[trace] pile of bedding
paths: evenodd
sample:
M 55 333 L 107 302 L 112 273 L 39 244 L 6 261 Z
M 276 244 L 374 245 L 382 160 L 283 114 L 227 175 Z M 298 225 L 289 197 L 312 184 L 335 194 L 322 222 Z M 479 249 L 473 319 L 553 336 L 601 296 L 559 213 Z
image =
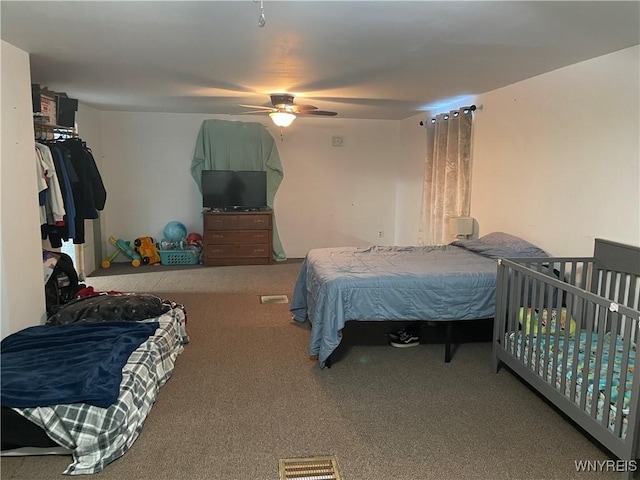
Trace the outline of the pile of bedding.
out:
M 71 452 L 74 461 L 65 469 L 64 474 L 86 474 L 98 472 L 127 451 L 137 438 L 161 387 L 171 376 L 176 358 L 189 340 L 186 330 L 186 312 L 183 306 L 170 302 L 161 302 L 158 306 L 160 314 L 150 318 L 114 322 L 111 315 L 103 315 L 106 311 L 117 312 L 120 318 L 125 318 L 123 305 L 144 301 L 133 294 L 113 294 L 108 297 L 99 295 L 70 304 L 71 309 L 65 313 L 63 308 L 58 313 L 70 322 L 31 327 L 4 338 L 1 345 L 2 406 L 10 408 L 45 431 L 48 437 Z M 109 304 L 102 310 L 91 307 Z

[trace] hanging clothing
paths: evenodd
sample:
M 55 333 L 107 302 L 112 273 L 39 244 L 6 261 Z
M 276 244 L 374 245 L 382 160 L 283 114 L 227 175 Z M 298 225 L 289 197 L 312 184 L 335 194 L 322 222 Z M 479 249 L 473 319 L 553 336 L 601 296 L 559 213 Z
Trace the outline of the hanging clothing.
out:
M 66 214 L 64 218 L 64 222 L 67 230 L 67 238 L 75 238 L 75 202 L 73 196 L 73 191 L 72 182 L 77 182 L 79 181 L 72 166 L 65 162 L 66 153 L 62 148 L 56 145 L 49 145 L 50 150 L 56 167 L 56 171 L 59 173 L 58 178 L 60 182 L 62 195 L 65 207 Z
M 58 153 L 53 144 L 45 143 L 36 143 L 36 153 L 40 160 L 41 172 L 46 179 L 46 188 L 39 195 L 41 230 L 41 236 L 43 240 L 48 238 L 52 247 L 57 248 L 62 246 L 62 242 L 71 238 L 70 229 L 73 233 L 72 220 L 75 210 L 73 199 L 69 191 L 70 187 L 68 183 L 69 173 L 64 163 L 59 161 Z M 56 178 L 50 178 L 47 165 L 51 160 L 55 166 Z M 61 220 L 59 216 L 62 208 L 65 210 Z M 64 207 L 56 206 L 61 200 Z
M 261 170 L 266 171 L 267 183 L 267 206 L 273 210 L 274 197 L 284 176 L 283 170 L 275 141 L 264 125 L 260 123 L 231 121 L 212 119 L 203 121 L 197 138 L 194 155 L 191 165 L 191 174 L 201 192 L 201 179 L 203 170 L 221 170 L 250 171 Z M 286 260 L 286 256 L 278 235 L 274 211 L 273 222 L 273 254 L 276 261 Z
M 36 143 L 35 145 L 36 151 L 39 156 L 42 174 L 46 181 L 48 194 L 46 198 L 45 211 L 46 209 L 47 222 L 53 224 L 63 224 L 66 211 L 65 211 L 62 193 L 55 164 L 51 153 L 48 147 L 42 144 Z
M 60 144 L 68 150 L 70 161 L 79 179 L 78 184 L 72 184 L 74 201 L 76 210 L 75 215 L 75 234 L 73 238 L 73 244 L 83 244 L 85 240 L 84 219 L 98 219 L 98 211 L 103 210 L 106 202 L 106 190 L 91 151 L 81 139 L 73 138 L 65 140 Z
M 34 150 L 34 155 L 36 166 L 36 176 L 38 195 L 38 199 L 40 222 L 41 225 L 46 223 L 46 199 L 48 187 L 47 178 L 41 153 L 36 147 Z
M 106 200 L 106 191 L 91 151 L 82 140 L 74 138 L 50 143 L 36 143 L 36 161 L 38 168 L 38 185 L 42 240 L 48 239 L 52 247 L 57 248 L 62 246 L 63 241 L 73 240 L 74 244 L 81 244 L 85 242 L 84 220 L 98 218 L 98 210 L 103 210 Z

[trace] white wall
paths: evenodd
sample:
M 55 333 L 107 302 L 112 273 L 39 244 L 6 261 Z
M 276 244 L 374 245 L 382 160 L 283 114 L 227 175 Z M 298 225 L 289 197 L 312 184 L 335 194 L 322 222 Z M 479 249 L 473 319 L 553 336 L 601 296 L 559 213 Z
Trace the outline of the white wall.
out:
M 399 152 L 396 156 L 398 166 L 396 182 L 396 236 L 395 241 L 397 245 L 417 245 L 420 218 L 426 153 L 426 129 L 420 125 L 420 121 L 425 120 L 427 116 L 426 112 L 406 119 L 399 124 L 400 147 Z
M 625 243 L 640 244 L 640 142 L 639 97 L 640 47 L 636 46 L 558 70 L 481 95 L 477 101 L 483 108 L 475 113 L 471 214 L 478 220 L 481 234 L 497 230 L 511 232 L 530 240 L 556 255 L 590 255 L 593 250 L 593 240 L 598 237 Z
M 284 179 L 276 195 L 274 205 L 278 230 L 288 258 L 302 257 L 313 247 L 346 245 L 391 244 L 395 241 L 396 168 L 399 162 L 398 121 L 300 118 L 284 131 L 284 140 L 280 140 L 280 132 L 265 115 L 236 117 L 214 115 L 102 112 L 102 158 L 101 171 L 109 195 L 104 213 L 103 236 L 111 235 L 127 240 L 146 235 L 159 239 L 165 224 L 172 220 L 182 221 L 190 231 L 202 232 L 201 196 L 189 171 L 198 132 L 203 120 L 213 118 L 235 121 L 258 121 L 264 123 L 275 138 L 284 171 Z M 332 147 L 332 136 L 343 136 L 344 147 Z M 385 237 L 377 237 L 380 230 Z
M 284 140 L 278 145 L 285 172 L 285 178 L 277 196 L 275 205 L 279 230 L 284 247 L 289 257 L 303 257 L 312 248 L 350 245 L 363 246 L 374 244 L 388 245 L 395 243 L 395 222 L 396 200 L 395 178 L 399 161 L 398 122 L 375 120 L 351 120 L 335 118 L 308 119 L 303 117 L 286 130 Z M 332 136 L 343 136 L 343 147 L 332 147 Z
M 0 225 L 1 280 L 0 289 L 2 298 L 1 305 L 0 330 L 2 338 L 23 328 L 45 322 L 45 308 L 42 257 L 37 194 L 30 79 L 29 57 L 27 53 L 2 40 L 0 46 L 1 67 L 0 71 L 1 87 L 1 118 L 0 129 L 2 141 L 0 151 L 0 197 L 1 213 Z

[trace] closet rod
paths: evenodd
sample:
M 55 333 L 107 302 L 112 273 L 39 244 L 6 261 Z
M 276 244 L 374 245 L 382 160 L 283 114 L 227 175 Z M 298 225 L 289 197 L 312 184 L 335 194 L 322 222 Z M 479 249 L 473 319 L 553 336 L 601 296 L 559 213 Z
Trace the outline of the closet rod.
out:
M 78 136 L 75 127 L 70 127 L 53 125 L 34 123 L 34 132 L 36 139 L 47 140 L 51 140 L 63 138 L 75 138 Z M 42 136 L 47 137 L 52 137 L 50 138 L 41 138 Z

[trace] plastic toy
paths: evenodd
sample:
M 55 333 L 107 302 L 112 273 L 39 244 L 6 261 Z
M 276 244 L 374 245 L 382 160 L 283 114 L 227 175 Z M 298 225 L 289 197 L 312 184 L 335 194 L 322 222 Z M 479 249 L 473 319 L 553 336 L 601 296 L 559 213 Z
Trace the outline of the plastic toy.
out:
M 186 239 L 188 245 L 197 246 L 201 246 L 202 244 L 202 237 L 199 233 L 193 232 L 188 235 Z
M 101 264 L 102 268 L 109 268 L 114 259 L 121 253 L 119 249 L 116 249 L 114 253 L 110 256 L 107 259 L 103 260 Z
M 151 264 L 160 264 L 161 260 L 160 256 L 155 245 L 152 237 L 145 236 L 147 237 L 140 237 L 135 239 L 134 243 L 135 247 L 135 251 L 141 256 L 142 262 L 144 265 Z
M 187 229 L 185 225 L 180 222 L 176 221 L 171 221 L 166 224 L 163 231 L 164 238 L 169 241 L 174 242 L 178 242 L 187 236 Z
M 109 268 L 111 264 L 118 254 L 122 253 L 129 257 L 132 260 L 131 263 L 134 267 L 138 267 L 142 262 L 140 255 L 131 249 L 130 242 L 126 241 L 110 236 L 109 238 L 109 242 L 116 247 L 116 251 L 109 257 L 105 260 L 101 264 L 103 268 Z

